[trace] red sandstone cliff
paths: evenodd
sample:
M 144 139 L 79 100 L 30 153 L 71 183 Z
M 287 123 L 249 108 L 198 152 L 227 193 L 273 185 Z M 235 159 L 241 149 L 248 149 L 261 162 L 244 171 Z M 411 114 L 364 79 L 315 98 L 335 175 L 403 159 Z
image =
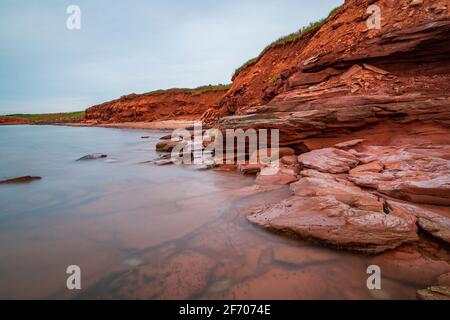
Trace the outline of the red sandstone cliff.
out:
M 245 173 L 257 173 L 256 183 L 262 185 L 290 185 L 290 196 L 283 201 L 253 209 L 247 218 L 250 222 L 272 231 L 332 246 L 373 254 L 395 249 L 372 260 L 392 277 L 405 272 L 413 279 L 426 275 L 423 285 L 435 283 L 450 272 L 450 266 L 447 251 L 439 252 L 439 244 L 430 251 L 418 230 L 449 245 L 450 241 L 450 19 L 448 0 L 347 0 L 343 6 L 331 14 L 323 24 L 304 33 L 299 37 L 270 47 L 257 59 L 237 73 L 229 90 L 194 96 L 190 93 L 172 91 L 127 97 L 88 109 L 86 118 L 103 121 L 145 121 L 180 118 L 193 119 L 203 113 L 201 119 L 220 128 L 279 128 L 283 155 L 272 164 L 239 164 L 238 169 Z M 381 29 L 368 30 L 366 8 L 376 3 L 381 9 Z M 178 142 L 166 141 L 159 144 L 159 150 L 168 151 Z
M 415 128 L 418 135 L 423 137 L 422 130 L 428 131 L 427 138 L 421 142 L 431 142 L 429 135 L 433 131 L 437 142 L 445 140 L 450 117 L 450 14 L 448 9 L 449 1 L 441 0 L 412 1 L 408 0 L 395 1 L 349 0 L 330 16 L 324 25 L 303 35 L 300 40 L 267 50 L 256 63 L 244 69 L 235 77 L 232 87 L 222 100 L 218 107 L 208 110 L 203 117 L 205 121 L 214 122 L 221 118 L 219 125 L 226 128 L 276 127 L 281 130 L 282 145 L 293 145 L 307 142 L 316 138 L 371 137 L 371 131 L 382 134 L 377 139 L 387 140 L 386 134 L 391 131 L 405 135 Z M 381 8 L 381 29 L 368 30 L 366 23 L 368 16 L 366 9 L 374 2 Z M 310 148 L 332 145 L 333 141 L 320 145 L 310 143 Z
M 229 86 L 207 86 L 202 88 L 192 89 L 179 89 L 161 90 L 143 94 L 133 94 L 86 109 L 85 120 L 107 123 L 147 121 L 166 120 L 193 120 L 197 119 L 209 108 L 213 107 L 225 93 Z
M 234 78 L 233 85 L 217 107 L 209 109 L 202 117 L 205 122 L 215 123 L 220 128 L 280 128 L 281 145 L 294 148 L 298 156 L 284 156 L 275 165 L 276 169 L 265 165 L 239 166 L 242 172 L 259 171 L 256 182 L 260 184 L 290 184 L 291 196 L 284 201 L 255 210 L 248 218 L 251 222 L 270 230 L 326 244 L 368 253 L 377 253 L 419 240 L 418 229 L 450 244 L 450 17 L 448 0 L 347 0 L 343 6 L 331 15 L 323 25 L 306 33 L 298 40 L 268 49 L 254 63 L 240 71 Z M 367 8 L 376 3 L 381 9 L 381 29 L 368 29 L 366 22 L 368 17 Z M 450 265 L 444 262 L 445 270 L 450 271 Z
M 0 116 L 0 125 L 18 125 L 31 124 L 36 123 L 33 121 L 28 119 L 18 118 L 7 116 Z
M 207 124 L 213 124 L 220 120 L 221 127 L 280 127 L 284 145 L 292 145 L 304 142 L 305 138 L 349 133 L 382 124 L 397 128 L 406 122 L 417 121 L 439 126 L 448 126 L 448 100 L 450 64 L 450 18 L 447 0 L 399 1 L 348 0 L 345 4 L 330 15 L 324 24 L 308 31 L 297 39 L 269 47 L 256 61 L 235 75 L 230 89 L 200 91 L 181 89 L 174 89 L 138 95 L 131 95 L 90 108 L 86 112 L 86 119 L 102 122 L 126 122 L 176 119 L 191 120 L 201 117 Z M 381 8 L 381 30 L 367 28 L 367 8 L 375 3 Z
M 212 123 L 222 117 L 238 113 L 243 109 L 263 104 L 268 102 L 276 96 L 276 94 L 282 92 L 283 82 L 292 71 L 300 56 L 302 51 L 311 38 L 317 32 L 314 29 L 306 34 L 298 41 L 269 49 L 260 57 L 256 63 L 244 68 L 235 74 L 231 88 L 220 101 L 220 103 L 203 115 L 203 119 L 207 122 Z

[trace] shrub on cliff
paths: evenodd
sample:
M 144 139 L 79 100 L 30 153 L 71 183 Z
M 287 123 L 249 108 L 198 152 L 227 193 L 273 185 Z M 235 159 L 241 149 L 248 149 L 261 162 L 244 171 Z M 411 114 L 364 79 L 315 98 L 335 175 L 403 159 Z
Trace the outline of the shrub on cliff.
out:
M 240 72 L 258 62 L 261 57 L 269 50 L 273 48 L 281 46 L 295 42 L 301 39 L 306 33 L 311 32 L 320 28 L 328 19 L 334 15 L 341 6 L 335 8 L 331 11 L 327 17 L 315 22 L 310 23 L 308 26 L 302 28 L 298 31 L 290 34 L 286 36 L 280 38 L 270 44 L 264 48 L 262 52 L 256 57 L 251 59 L 246 62 L 240 67 L 236 69 L 232 77 L 232 82 Z

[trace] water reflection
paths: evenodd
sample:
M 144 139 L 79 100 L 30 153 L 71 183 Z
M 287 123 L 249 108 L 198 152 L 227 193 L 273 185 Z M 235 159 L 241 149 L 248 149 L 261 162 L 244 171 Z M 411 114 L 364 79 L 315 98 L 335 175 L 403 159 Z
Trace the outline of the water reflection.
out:
M 0 298 L 101 299 L 339 299 L 414 299 L 416 285 L 396 279 L 384 279 L 382 291 L 372 292 L 366 288 L 366 269 L 372 258 L 324 248 L 268 233 L 249 224 L 245 218 L 251 208 L 282 199 L 289 192 L 285 187 L 272 190 L 258 190 L 253 187 L 253 180 L 236 174 L 198 171 L 175 167 L 160 167 L 141 163 L 156 157 L 153 147 L 163 133 L 113 129 L 50 127 L 0 127 L 0 178 L 29 174 L 42 176 L 43 180 L 28 185 L 0 186 Z M 82 268 L 82 291 L 76 292 L 66 290 L 66 267 L 75 264 Z M 84 162 L 74 162 L 81 156 L 95 152 L 107 153 L 114 162 L 103 160 Z M 145 135 L 151 139 L 140 139 Z

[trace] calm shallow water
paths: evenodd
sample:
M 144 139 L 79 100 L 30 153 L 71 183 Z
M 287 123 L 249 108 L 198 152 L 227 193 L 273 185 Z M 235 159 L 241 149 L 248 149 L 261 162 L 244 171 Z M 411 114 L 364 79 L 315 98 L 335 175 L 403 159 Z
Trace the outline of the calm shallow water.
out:
M 64 299 L 68 298 L 161 299 L 183 298 L 210 299 L 234 298 L 241 299 L 333 299 L 413 298 L 416 288 L 399 282 L 385 280 L 383 290 L 375 294 L 366 288 L 368 257 L 330 250 L 268 233 L 249 224 L 245 218 L 249 207 L 271 202 L 286 196 L 287 189 L 283 188 L 267 193 L 252 194 L 253 179 L 233 174 L 223 174 L 212 171 L 204 172 L 174 166 L 162 167 L 141 163 L 155 158 L 154 146 L 163 133 L 133 130 L 39 126 L 0 126 L 0 179 L 26 175 L 39 175 L 44 179 L 29 184 L 0 186 L 0 298 L 21 298 Z M 82 290 L 75 292 L 66 289 L 66 268 L 70 265 L 80 265 L 82 272 Z M 107 160 L 74 161 L 84 155 L 98 152 L 109 154 Z M 149 140 L 140 139 L 144 135 L 151 135 Z

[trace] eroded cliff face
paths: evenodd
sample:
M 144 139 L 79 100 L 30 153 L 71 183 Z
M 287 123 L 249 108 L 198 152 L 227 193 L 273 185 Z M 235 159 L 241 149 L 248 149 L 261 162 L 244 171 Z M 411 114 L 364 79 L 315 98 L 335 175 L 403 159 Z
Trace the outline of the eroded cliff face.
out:
M 8 116 L 0 116 L 0 125 L 18 125 L 29 124 L 33 124 L 34 122 L 34 121 L 26 119 L 21 118 L 17 118 Z
M 244 69 L 235 77 L 232 87 L 218 106 L 204 114 L 203 119 L 213 122 L 221 129 L 236 128 L 280 128 L 280 146 L 294 148 L 296 156 L 283 157 L 271 167 L 266 165 L 240 166 L 239 171 L 257 172 L 256 184 L 290 184 L 291 196 L 284 201 L 257 209 L 247 218 L 253 223 L 273 231 L 333 246 L 369 253 L 378 253 L 419 241 L 418 230 L 450 244 L 450 157 L 448 152 L 450 143 L 450 19 L 448 0 L 349 0 L 334 13 L 321 28 L 307 33 L 299 41 L 270 49 L 254 64 Z M 381 10 L 381 29 L 368 29 L 366 22 L 369 17 L 366 8 L 375 3 Z M 450 271 L 450 263 L 444 261 L 444 272 Z
M 267 52 L 260 57 L 257 62 L 243 69 L 234 76 L 232 85 L 230 89 L 220 101 L 218 105 L 210 109 L 203 115 L 202 119 L 207 123 L 211 124 L 226 116 L 237 114 L 242 114 L 243 110 L 266 103 L 273 99 L 277 94 L 283 92 L 284 83 L 288 76 L 295 71 L 296 65 L 300 60 L 302 51 L 316 31 L 311 31 L 304 35 L 301 40 L 268 49 Z
M 416 135 L 428 137 L 422 142 L 442 141 L 442 134 L 448 133 L 450 114 L 450 18 L 447 1 L 441 0 L 415 1 L 405 0 L 395 1 L 349 0 L 327 20 L 320 29 L 309 33 L 301 40 L 294 44 L 270 50 L 254 65 L 244 70 L 236 77 L 232 88 L 222 100 L 220 107 L 216 114 L 229 114 L 218 121 L 221 128 L 275 127 L 281 130 L 282 145 L 308 144 L 311 149 L 332 145 L 334 138 L 371 138 L 371 131 L 378 133 L 387 144 L 392 129 L 405 139 L 417 128 Z M 375 2 L 381 9 L 381 29 L 369 30 L 366 23 L 368 16 L 366 9 Z
M 119 99 L 104 103 L 100 105 L 94 106 L 86 110 L 85 120 L 91 122 L 108 123 L 131 122 L 166 120 L 197 120 L 209 108 L 217 104 L 218 100 L 225 94 L 226 89 L 220 90 L 202 91 L 198 92 L 193 89 L 172 89 L 157 91 L 145 94 L 134 94 L 122 97 Z

